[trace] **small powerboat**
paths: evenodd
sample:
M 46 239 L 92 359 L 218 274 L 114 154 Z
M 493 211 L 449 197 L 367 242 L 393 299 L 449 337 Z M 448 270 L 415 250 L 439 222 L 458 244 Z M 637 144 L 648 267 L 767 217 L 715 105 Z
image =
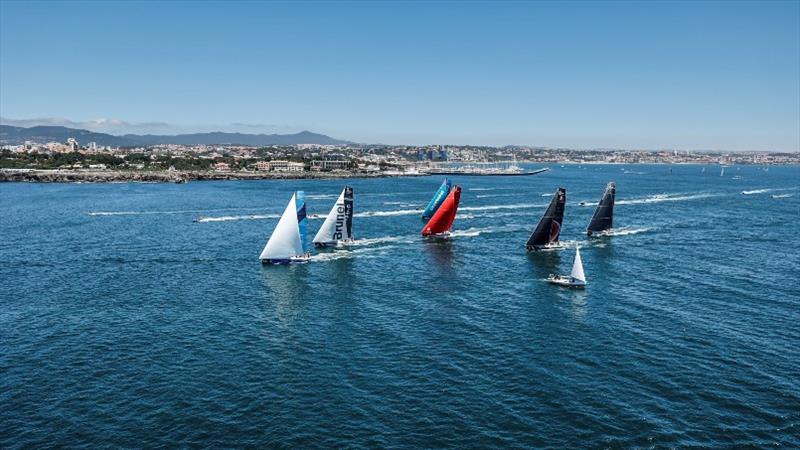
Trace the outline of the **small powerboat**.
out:
M 579 251 L 579 248 L 576 248 L 576 252 L 572 270 L 569 276 L 563 275 L 550 275 L 547 279 L 548 282 L 561 286 L 573 288 L 585 288 L 586 284 L 586 280 Z

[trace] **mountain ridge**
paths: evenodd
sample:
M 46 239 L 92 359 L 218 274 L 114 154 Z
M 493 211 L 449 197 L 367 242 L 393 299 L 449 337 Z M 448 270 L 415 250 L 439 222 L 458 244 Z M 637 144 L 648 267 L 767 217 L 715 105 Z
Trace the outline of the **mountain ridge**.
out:
M 20 127 L 0 124 L 0 144 L 15 145 L 23 144 L 26 140 L 39 143 L 54 142 L 65 142 L 69 138 L 75 138 L 81 145 L 90 142 L 95 142 L 101 146 L 129 147 L 166 144 L 189 145 L 245 145 L 249 146 L 310 144 L 325 145 L 341 145 L 352 144 L 352 142 L 333 138 L 329 136 L 305 130 L 297 133 L 289 134 L 257 134 L 218 132 L 191 133 L 174 135 L 138 134 L 113 135 L 86 130 L 61 126 L 48 126 Z

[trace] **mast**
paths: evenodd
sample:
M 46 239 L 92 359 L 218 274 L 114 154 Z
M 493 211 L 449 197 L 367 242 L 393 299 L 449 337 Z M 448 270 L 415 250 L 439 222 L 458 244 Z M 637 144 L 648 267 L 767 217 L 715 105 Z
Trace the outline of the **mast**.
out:
M 354 197 L 353 188 L 349 186 L 345 186 L 343 194 L 344 194 L 345 220 L 345 231 L 344 238 L 348 240 L 354 239 L 353 232 L 353 217 Z
M 260 255 L 260 260 L 281 260 L 290 258 L 304 253 L 305 245 L 304 240 L 305 210 L 304 195 L 303 191 L 298 191 L 293 195 L 268 241 Z
M 590 237 L 594 233 L 604 231 L 612 228 L 613 222 L 613 212 L 615 200 L 615 193 L 616 187 L 614 181 L 608 183 L 601 199 L 597 207 L 587 228 L 587 233 Z
M 451 188 L 451 182 L 446 178 L 445 178 L 437 191 L 427 205 L 423 213 L 422 217 L 425 221 L 431 218 L 439 208 L 447 197 L 450 192 Z
M 542 218 L 526 243 L 526 249 L 531 250 L 538 249 L 550 243 L 558 241 L 562 225 L 566 199 L 566 189 L 559 186 Z
M 459 203 L 461 190 L 460 186 L 455 186 L 442 204 L 430 220 L 425 226 L 422 231 L 422 236 L 427 236 L 449 232 L 452 227 L 457 211 Z
M 304 253 L 308 250 L 307 237 L 307 217 L 304 191 L 297 191 L 295 195 L 295 208 L 297 213 L 298 231 L 300 235 L 301 246 L 300 251 L 296 254 L 299 255 Z

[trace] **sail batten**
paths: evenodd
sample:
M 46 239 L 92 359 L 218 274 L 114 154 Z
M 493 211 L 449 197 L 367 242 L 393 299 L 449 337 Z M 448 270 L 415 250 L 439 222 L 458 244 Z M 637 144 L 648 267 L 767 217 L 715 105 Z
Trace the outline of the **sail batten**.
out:
M 594 233 L 604 231 L 612 228 L 613 224 L 613 212 L 614 208 L 616 187 L 613 181 L 609 182 L 599 203 L 587 228 L 587 233 L 590 237 Z
M 563 221 L 566 199 L 566 191 L 564 187 L 559 187 L 556 192 L 547 209 L 526 243 L 526 248 L 529 250 L 541 248 L 552 243 L 558 242 Z
M 313 239 L 313 243 L 318 246 L 322 246 L 330 244 L 334 244 L 340 241 L 353 239 L 352 223 L 353 215 L 353 191 L 352 187 L 346 186 L 341 193 L 322 226 Z

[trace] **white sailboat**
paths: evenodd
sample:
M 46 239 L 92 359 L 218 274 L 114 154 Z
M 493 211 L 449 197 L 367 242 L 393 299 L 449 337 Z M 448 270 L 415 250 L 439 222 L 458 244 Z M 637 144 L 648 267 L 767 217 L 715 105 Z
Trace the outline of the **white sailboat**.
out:
M 586 285 L 586 280 L 580 255 L 579 248 L 576 248 L 575 256 L 571 272 L 569 276 L 559 275 L 550 275 L 547 280 L 551 283 L 562 286 L 574 288 L 584 288 Z
M 303 191 L 297 191 L 292 197 L 281 217 L 276 227 L 260 255 L 260 259 L 263 264 L 280 264 L 303 263 L 310 260 L 310 254 L 305 251 L 305 239 L 306 210 Z
M 313 242 L 316 247 L 324 247 L 341 243 L 348 243 L 353 242 L 352 217 L 353 219 L 353 187 L 345 186 L 322 226 L 314 237 Z

